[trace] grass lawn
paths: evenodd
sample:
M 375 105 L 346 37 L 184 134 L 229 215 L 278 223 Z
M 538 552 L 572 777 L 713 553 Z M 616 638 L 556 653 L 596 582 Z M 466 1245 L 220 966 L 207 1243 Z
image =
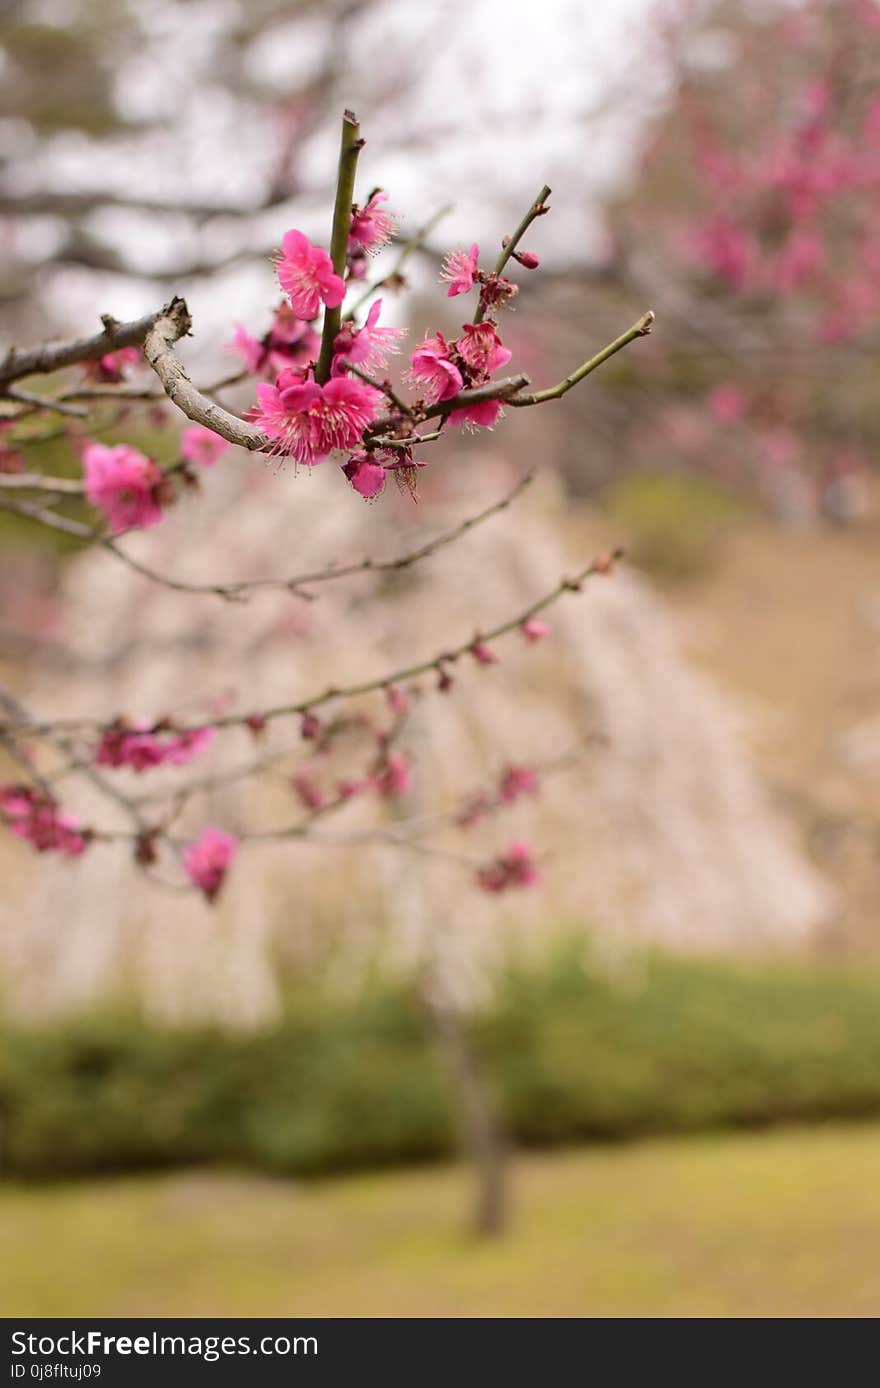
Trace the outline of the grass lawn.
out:
M 361 1316 L 639 1316 L 644 1317 L 877 1316 L 880 1306 L 880 1125 L 682 1139 L 519 1157 L 515 1165 L 516 1224 L 507 1239 L 479 1244 L 461 1228 L 469 1194 L 468 1175 L 459 1168 L 427 1169 L 307 1184 L 204 1171 L 50 1186 L 0 1185 L 0 1314 L 37 1316 L 338 1315 Z

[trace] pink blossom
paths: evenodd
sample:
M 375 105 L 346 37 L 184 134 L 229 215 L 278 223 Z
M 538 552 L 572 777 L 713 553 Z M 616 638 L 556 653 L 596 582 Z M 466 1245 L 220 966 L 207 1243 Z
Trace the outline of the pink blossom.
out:
M 450 359 L 451 348 L 439 331 L 434 337 L 427 337 L 420 343 L 412 354 L 410 376 L 415 385 L 423 390 L 425 402 L 432 404 L 452 398 L 462 389 L 464 383 L 459 369 Z
M 506 803 L 512 803 L 523 795 L 532 795 L 537 793 L 539 785 L 537 773 L 531 768 L 525 765 L 510 764 L 504 770 L 501 777 L 499 788 L 500 799 Z
M 441 279 L 448 281 L 447 297 L 454 297 L 471 289 L 479 272 L 478 266 L 479 248 L 476 243 L 471 246 L 469 253 L 459 249 L 447 254 L 441 272 Z
M 382 299 L 377 299 L 371 307 L 364 325 L 359 329 L 351 322 L 344 324 L 334 341 L 333 375 L 342 374 L 347 365 L 358 365 L 368 372 L 384 369 L 389 354 L 398 351 L 398 339 L 404 335 L 405 329 L 376 325 L 382 306 Z
M 407 714 L 411 708 L 411 700 L 409 694 L 398 685 L 390 685 L 385 692 L 386 700 L 389 708 L 398 718 Z
M 192 883 L 202 891 L 210 904 L 215 901 L 223 885 L 226 874 L 239 846 L 239 838 L 209 824 L 203 828 L 197 840 L 185 847 L 183 851 L 183 866 Z
M 289 454 L 305 466 L 311 466 L 327 457 L 331 451 L 351 448 L 358 442 L 364 429 L 374 416 L 382 397 L 379 392 L 366 384 L 348 377 L 335 377 L 322 386 L 304 378 L 300 372 L 284 371 L 278 377 L 274 386 L 262 383 L 257 386 L 258 406 L 252 417 L 268 436 L 276 441 L 278 452 Z
M 539 267 L 540 261 L 537 254 L 530 252 L 520 252 L 518 251 L 513 253 L 515 258 L 525 269 L 533 270 Z
M 318 315 L 322 304 L 332 308 L 339 307 L 345 296 L 344 280 L 334 271 L 330 256 L 325 250 L 312 244 L 301 231 L 293 230 L 287 232 L 282 242 L 282 253 L 277 266 L 278 281 L 287 294 L 294 312 L 300 319 L 311 320 Z
M 520 625 L 520 630 L 525 640 L 529 643 L 537 643 L 551 634 L 551 629 L 548 624 L 536 617 L 529 617 Z
M 232 341 L 226 345 L 228 350 L 235 351 L 240 357 L 248 372 L 255 373 L 264 369 L 268 361 L 268 353 L 265 344 L 250 334 L 241 323 L 236 323 Z
M 386 484 L 386 469 L 376 458 L 374 454 L 358 451 L 343 465 L 342 470 L 354 489 L 366 499 L 371 499 L 381 494 Z
M 469 649 L 471 654 L 478 663 L 487 665 L 491 664 L 498 663 L 499 659 L 497 655 L 487 644 L 477 638 Z
M 324 726 L 320 718 L 315 714 L 309 710 L 303 713 L 301 720 L 300 727 L 301 737 L 306 741 L 317 740 L 321 737 L 324 730 Z
M 484 381 L 496 370 L 505 365 L 511 360 L 512 353 L 502 345 L 495 326 L 491 321 L 485 321 L 478 324 L 464 324 L 464 335 L 456 342 L 455 347 L 460 357 L 474 371 L 477 381 Z
M 711 272 L 738 290 L 744 289 L 753 275 L 756 253 L 753 237 L 725 214 L 715 214 L 696 230 L 695 239 L 697 251 Z
M 539 873 L 534 861 L 530 847 L 525 841 L 516 840 L 505 853 L 500 855 L 489 864 L 479 869 L 477 873 L 477 881 L 482 890 L 495 894 L 500 893 L 510 888 L 524 888 L 536 885 L 539 880 Z
M 745 413 L 747 406 L 746 396 L 739 386 L 731 383 L 724 383 L 711 390 L 706 399 L 706 404 L 711 415 L 720 423 L 734 423 L 741 419 Z
M 62 812 L 52 796 L 34 787 L 23 785 L 5 785 L 0 788 L 0 814 L 12 834 L 30 843 L 39 852 L 57 852 L 66 857 L 77 857 L 85 851 L 90 838 L 89 831 L 81 829 L 74 818 Z
M 126 368 L 137 364 L 141 358 L 140 349 L 133 347 L 126 347 L 105 355 L 94 361 L 84 363 L 84 371 L 87 379 L 106 384 L 117 384 L 126 379 Z
M 450 427 L 463 426 L 491 428 L 496 422 L 502 410 L 501 402 L 497 400 L 488 400 L 467 405 L 451 411 L 448 416 Z
M 408 758 L 399 752 L 388 757 L 381 771 L 376 777 L 374 782 L 379 793 L 385 798 L 389 799 L 406 794 L 411 788 L 412 780 L 410 764 Z
M 352 211 L 348 243 L 348 254 L 366 251 L 376 252 L 387 243 L 396 228 L 396 220 L 393 215 L 381 208 L 381 204 L 387 201 L 388 195 L 377 188 L 363 208 L 355 206 Z
M 231 447 L 228 441 L 208 428 L 195 425 L 182 430 L 180 452 L 185 460 L 207 467 L 213 466 L 223 454 Z
M 336 791 L 339 800 L 346 801 L 355 797 L 363 792 L 369 786 L 369 782 L 362 780 L 344 779 L 337 782 Z
M 95 759 L 97 764 L 113 767 L 128 766 L 138 773 L 165 763 L 178 766 L 187 764 L 211 745 L 216 735 L 216 729 L 209 726 L 177 732 L 171 728 L 153 732 L 138 728 L 130 729 L 120 722 L 104 732 Z
M 113 534 L 118 534 L 130 528 L 155 526 L 163 519 L 160 498 L 165 476 L 155 462 L 131 446 L 124 444 L 108 446 L 90 440 L 83 449 L 83 461 L 86 496 L 91 503 L 105 512 Z
M 290 306 L 282 301 L 276 309 L 267 339 L 267 346 L 272 361 L 280 370 L 285 367 L 306 366 L 317 359 L 320 348 L 320 337 L 309 323 L 297 317 Z
M 271 328 L 262 339 L 255 338 L 240 324 L 236 324 L 233 340 L 226 345 L 227 349 L 238 353 L 248 373 L 257 374 L 273 368 L 276 372 L 286 368 L 306 367 L 316 359 L 320 348 L 320 339 L 309 323 L 297 318 L 288 304 L 283 301 L 276 310 Z

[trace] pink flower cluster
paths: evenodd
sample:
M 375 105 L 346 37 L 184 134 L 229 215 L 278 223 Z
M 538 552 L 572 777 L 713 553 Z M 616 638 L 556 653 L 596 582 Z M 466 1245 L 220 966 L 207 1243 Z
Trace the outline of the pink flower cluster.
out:
M 384 489 L 389 475 L 393 476 L 404 490 L 414 491 L 417 470 L 427 466 L 426 462 L 414 460 L 410 448 L 393 449 L 387 448 L 367 451 L 361 450 L 353 454 L 341 468 L 356 492 L 368 500 L 380 495 Z
M 178 766 L 185 765 L 210 747 L 216 734 L 216 729 L 210 726 L 178 732 L 170 727 L 153 731 L 128 727 L 123 723 L 118 723 L 105 731 L 95 757 L 96 764 L 116 768 L 126 766 L 139 773 L 163 764 Z
M 353 449 L 358 444 L 365 429 L 375 416 L 382 397 L 379 391 L 361 381 L 345 376 L 335 376 L 322 385 L 308 378 L 308 373 L 287 371 L 280 373 L 274 385 L 262 384 L 257 385 L 258 406 L 251 416 L 268 437 L 274 440 L 278 453 L 292 456 L 297 462 L 310 467 L 322 461 L 333 451 Z
M 84 447 L 82 456 L 86 498 L 105 513 L 114 536 L 132 528 L 146 528 L 158 524 L 162 518 L 162 505 L 170 499 L 167 480 L 156 463 L 134 447 L 124 444 L 109 446 L 89 440 Z
M 309 323 L 298 318 L 285 301 L 275 311 L 272 325 L 262 339 L 254 338 L 240 323 L 236 325 L 233 341 L 226 346 L 239 355 L 247 371 L 253 374 L 281 371 L 285 368 L 307 367 L 317 359 L 321 340 Z
M 492 374 L 510 361 L 511 353 L 502 343 L 494 322 L 485 319 L 481 324 L 464 324 L 461 337 L 453 344 L 448 343 L 441 332 L 423 339 L 412 354 L 409 379 L 421 391 L 424 401 L 430 405 L 453 399 L 463 389 L 479 386 L 488 382 Z M 496 422 L 501 411 L 501 404 L 497 399 L 472 404 L 450 411 L 448 418 L 450 424 L 490 427 Z
M 531 849 L 525 841 L 517 840 L 511 844 L 508 850 L 477 871 L 476 880 L 481 889 L 492 894 L 497 894 L 512 888 L 526 888 L 536 885 L 541 878 L 534 861 Z
M 229 867 L 238 849 L 239 841 L 237 837 L 210 824 L 204 828 L 198 838 L 183 849 L 183 866 L 192 883 L 201 890 L 209 903 L 213 903 L 217 898 L 222 887 Z
M 66 857 L 79 857 L 87 847 L 90 836 L 88 830 L 82 830 L 75 819 L 63 813 L 51 795 L 31 786 L 8 784 L 0 787 L 0 814 L 11 833 L 33 845 L 38 852 L 56 852 Z

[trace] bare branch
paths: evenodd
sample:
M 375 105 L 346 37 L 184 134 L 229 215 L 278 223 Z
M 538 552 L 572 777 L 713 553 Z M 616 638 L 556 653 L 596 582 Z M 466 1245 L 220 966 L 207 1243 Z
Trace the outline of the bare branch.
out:
M 10 348 L 0 365 L 0 393 L 7 393 L 4 388 L 12 382 L 33 374 L 46 374 L 83 361 L 94 360 L 121 348 L 142 345 L 147 334 L 164 309 L 159 314 L 153 313 L 126 323 L 120 323 L 108 315 L 103 316 L 104 327 L 102 333 L 62 343 L 46 345 L 31 349 Z

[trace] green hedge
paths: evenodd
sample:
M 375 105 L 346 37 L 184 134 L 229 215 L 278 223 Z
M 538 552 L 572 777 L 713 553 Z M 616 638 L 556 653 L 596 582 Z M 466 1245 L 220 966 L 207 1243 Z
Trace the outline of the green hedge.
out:
M 243 1036 L 210 1029 L 164 1030 L 121 1015 L 86 1016 L 41 1030 L 0 1027 L 0 1171 L 35 1178 L 211 1161 L 301 1175 L 444 1157 L 454 1149 L 453 1104 L 421 1011 L 411 990 L 389 986 L 346 1000 L 319 989 L 291 995 L 286 1017 L 273 1029 Z M 880 974 L 830 972 L 782 965 L 751 967 L 650 957 L 615 978 L 582 969 L 581 953 L 568 949 L 536 971 L 512 966 L 500 982 L 495 1002 L 472 1022 L 472 1037 L 515 1139 L 526 1146 L 780 1122 L 880 1116 Z

